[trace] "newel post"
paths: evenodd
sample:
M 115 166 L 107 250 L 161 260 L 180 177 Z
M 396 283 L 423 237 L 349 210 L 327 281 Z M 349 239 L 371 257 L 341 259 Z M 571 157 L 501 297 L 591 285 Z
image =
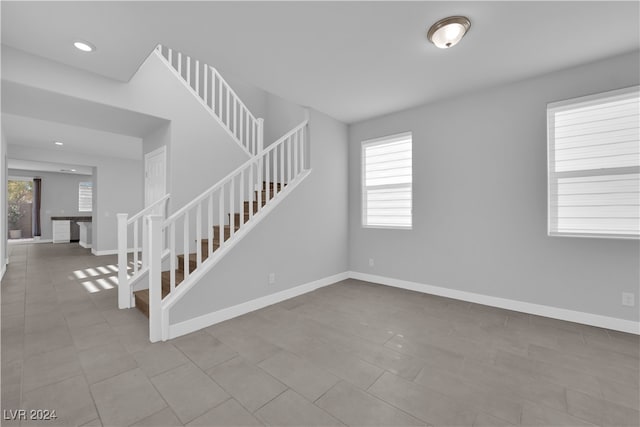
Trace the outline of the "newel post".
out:
M 118 267 L 118 307 L 122 309 L 131 307 L 131 291 L 128 278 L 127 239 L 127 227 L 128 213 L 117 213 L 117 233 Z
M 161 274 L 162 254 L 162 227 L 163 217 L 160 215 L 152 215 L 145 217 L 147 231 L 149 255 L 148 259 L 149 265 L 149 319 L 150 341 L 155 342 L 162 340 L 162 278 Z

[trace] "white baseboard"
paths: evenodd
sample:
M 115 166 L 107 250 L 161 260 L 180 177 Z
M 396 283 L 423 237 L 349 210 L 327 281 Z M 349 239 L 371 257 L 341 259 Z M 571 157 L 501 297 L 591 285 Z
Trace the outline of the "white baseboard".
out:
M 530 314 L 583 324 L 640 335 L 640 323 L 628 320 L 560 308 L 491 296 L 413 282 L 376 275 L 350 271 L 347 276 L 351 278 L 389 286 L 471 302 Z
M 230 251 L 246 237 L 251 231 L 255 227 L 264 219 L 299 185 L 311 174 L 312 168 L 303 172 L 286 186 L 283 190 L 271 199 L 267 204 L 262 207 L 258 214 L 254 215 L 252 219 L 246 223 L 234 234 L 234 238 L 225 243 L 225 246 L 216 251 L 203 262 L 202 266 L 198 268 L 173 291 L 163 300 L 162 309 L 168 310 L 183 297 L 187 294 L 192 287 L 214 267 Z
M 97 250 L 91 246 L 90 247 L 92 248 L 91 253 L 96 256 L 111 255 L 117 255 L 118 251 L 117 249 L 109 250 Z M 127 249 L 127 253 L 132 253 L 134 252 L 133 248 Z
M 79 241 L 79 246 L 83 247 L 84 248 L 92 248 L 92 244 L 83 242 L 81 241 Z
M 15 241 L 11 240 L 7 240 L 8 245 L 13 245 L 32 244 L 51 243 L 54 241 L 51 239 L 29 239 L 31 240 Z
M 344 272 L 301 285 L 272 294 L 261 297 L 227 308 L 223 309 L 181 322 L 169 325 L 168 339 L 172 339 L 230 319 L 277 303 L 312 291 L 338 282 L 348 278 L 348 273 Z

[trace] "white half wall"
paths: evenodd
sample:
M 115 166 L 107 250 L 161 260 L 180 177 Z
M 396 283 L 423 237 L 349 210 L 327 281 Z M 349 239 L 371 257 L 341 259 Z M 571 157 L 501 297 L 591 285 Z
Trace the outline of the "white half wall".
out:
M 428 284 L 441 288 L 636 322 L 640 319 L 638 307 L 624 307 L 621 303 L 621 292 L 640 294 L 640 246 L 637 240 L 555 237 L 547 237 L 547 212 L 546 103 L 639 84 L 640 74 L 638 52 L 628 54 L 431 104 L 351 125 L 349 131 L 349 262 L 351 271 L 409 282 Z M 407 131 L 413 132 L 413 230 L 365 229 L 361 225 L 361 141 Z
M 294 288 L 298 286 L 341 273 L 347 270 L 347 168 L 347 126 L 318 112 L 311 111 L 310 119 L 311 155 L 311 173 L 243 239 L 197 284 L 170 311 L 170 324 L 175 324 L 202 317 L 214 312 Z M 275 273 L 275 284 L 268 285 L 269 273 Z

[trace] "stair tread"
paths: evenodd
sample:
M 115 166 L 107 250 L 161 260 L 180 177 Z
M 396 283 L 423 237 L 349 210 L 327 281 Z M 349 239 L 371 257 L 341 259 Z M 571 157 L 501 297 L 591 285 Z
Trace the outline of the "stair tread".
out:
M 136 302 L 136 307 L 149 318 L 149 289 L 138 290 L 133 292 Z M 252 205 L 254 214 L 258 209 L 258 205 L 257 194 L 259 190 L 256 190 L 256 200 L 243 202 L 243 212 L 233 212 L 235 218 L 239 219 L 242 213 L 244 213 L 245 223 L 250 219 L 249 210 Z M 175 272 L 175 287 L 179 286 L 184 279 L 184 254 L 177 255 L 178 263 Z M 288 184 L 279 183 L 276 185 L 272 182 L 263 181 L 262 191 L 263 195 L 270 193 L 272 197 L 283 189 L 282 187 Z M 162 298 L 165 298 L 170 292 L 170 271 L 163 271 L 161 283 L 162 289 Z M 220 246 L 220 225 L 214 225 L 213 251 L 215 252 Z M 197 267 L 197 253 L 188 253 L 189 265 L 189 270 L 192 272 Z M 208 250 L 209 238 L 201 239 L 203 261 L 208 258 Z M 231 225 L 224 225 L 224 241 L 228 240 L 230 236 Z M 234 231 L 238 231 L 241 225 L 234 222 Z M 264 196 L 260 204 L 263 206 L 268 202 Z M 231 213 L 227 213 L 231 217 Z
M 136 307 L 142 311 L 149 318 L 149 289 L 144 289 L 136 291 L 133 292 L 136 302 Z M 165 298 L 170 292 L 170 271 L 162 271 L 162 298 Z M 175 270 L 176 283 L 175 287 L 179 286 L 184 279 L 184 275 L 182 271 L 178 270 Z

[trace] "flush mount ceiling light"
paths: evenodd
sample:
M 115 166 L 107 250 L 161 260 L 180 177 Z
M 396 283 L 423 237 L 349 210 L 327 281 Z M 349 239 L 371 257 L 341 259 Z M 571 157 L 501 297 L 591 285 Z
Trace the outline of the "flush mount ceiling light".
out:
M 463 16 L 452 16 L 440 20 L 431 26 L 427 34 L 427 38 L 437 47 L 443 49 L 449 48 L 456 45 L 463 37 L 469 29 L 471 24 L 469 19 Z
M 54 141 L 54 143 L 55 145 L 60 146 L 64 145 L 63 142 L 58 141 Z
M 73 43 L 73 45 L 79 50 L 80 50 L 84 52 L 92 52 L 95 50 L 95 46 L 85 41 L 78 40 Z

